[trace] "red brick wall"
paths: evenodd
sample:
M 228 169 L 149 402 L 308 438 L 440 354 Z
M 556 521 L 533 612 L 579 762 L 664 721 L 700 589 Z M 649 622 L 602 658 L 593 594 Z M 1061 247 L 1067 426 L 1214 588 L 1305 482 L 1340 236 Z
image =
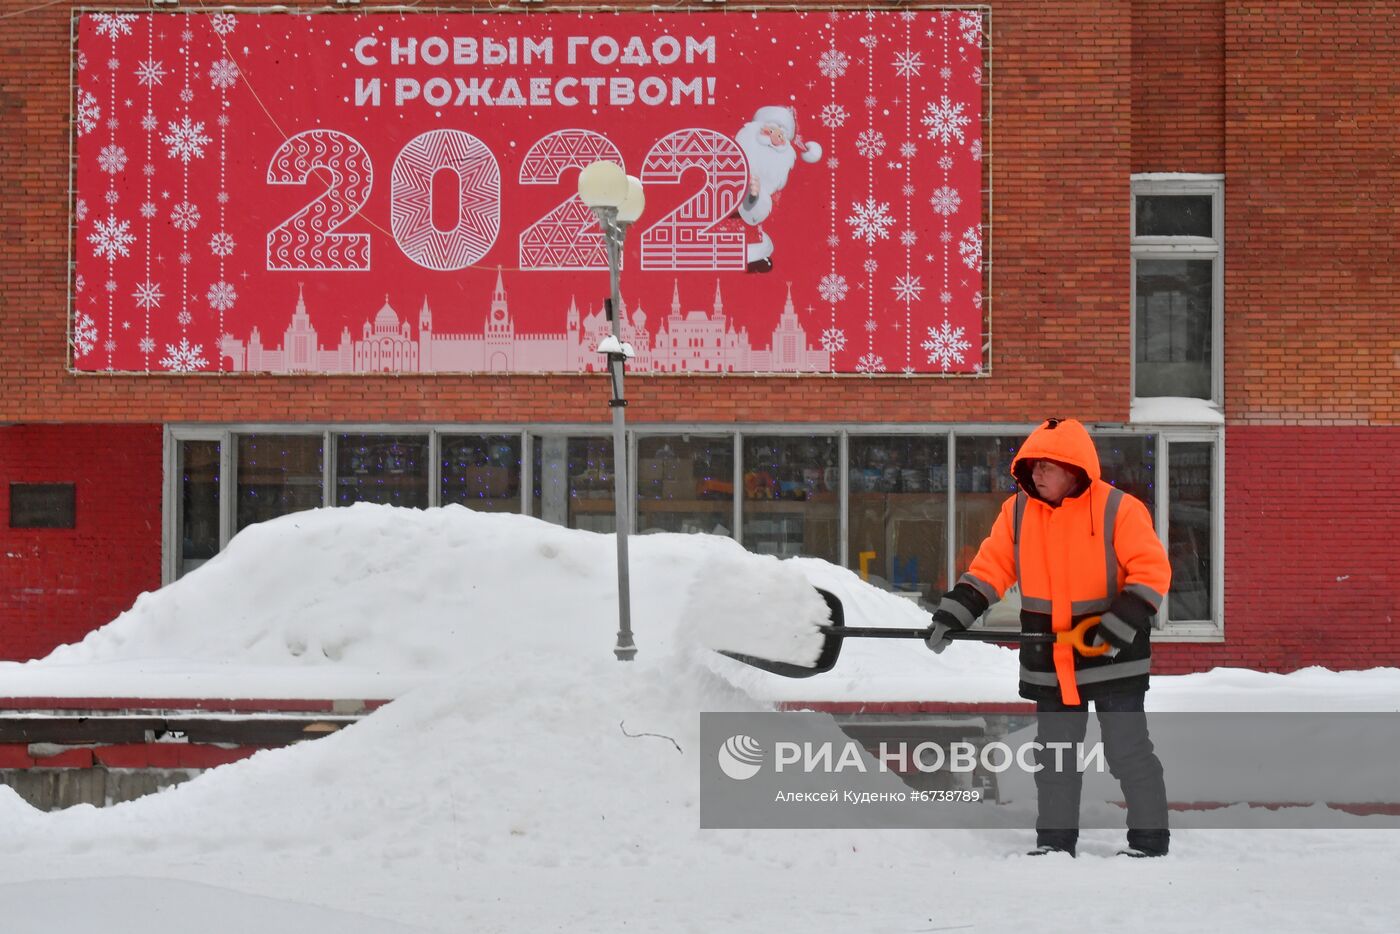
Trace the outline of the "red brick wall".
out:
M 1400 527 L 1400 498 L 1395 495 L 1394 469 L 1400 464 L 1400 428 L 1236 427 L 1227 431 L 1225 560 L 1228 573 L 1225 589 L 1226 644 L 1220 645 L 1161 645 L 1153 670 L 1174 673 L 1217 665 L 1285 671 L 1314 664 L 1337 669 L 1400 666 L 1400 632 L 1394 624 L 1400 604 L 1400 562 L 1396 561 L 1395 530 Z
M 1400 111 L 1400 13 L 1392 2 L 1364 2 L 1341 5 L 1271 1 L 1226 3 L 1225 84 L 1228 94 L 1226 137 L 1226 408 L 1229 424 L 1396 425 L 1400 410 L 1396 389 L 1400 376 L 1400 278 L 1396 272 L 1400 237 L 1400 160 L 1396 153 L 1396 118 Z
M 992 378 L 906 380 L 901 378 L 644 378 L 630 381 L 630 421 L 806 421 L 842 418 L 880 420 L 1021 421 L 1040 417 L 1053 396 L 1056 409 L 1093 420 L 1124 420 L 1128 410 L 1127 254 L 1124 248 L 1130 144 L 1129 3 L 1009 0 L 993 8 L 995 126 L 986 145 L 994 161 L 995 184 Z M 8 194 L 0 205 L 7 262 L 0 274 L 0 293 L 8 305 L 0 329 L 8 364 L 0 373 L 0 421 L 81 420 L 158 422 L 172 420 L 608 421 L 604 383 L 581 377 L 508 377 L 190 378 L 72 375 L 65 371 L 69 4 L 62 3 L 5 20 L 9 48 L 25 52 L 0 58 L 0 183 Z
M 42 656 L 57 645 L 75 641 L 129 607 L 139 593 L 160 587 L 161 524 L 162 430 L 156 425 L 32 425 L 0 427 L 0 595 L 0 658 L 13 660 Z M 10 529 L 9 483 L 75 483 L 75 529 Z
M 1225 109 L 1224 58 L 1225 2 L 1219 0 L 1162 3 L 1157 0 L 1134 0 L 1132 7 L 1132 169 L 1133 173 L 1164 172 L 1223 173 L 1225 168 L 1224 143 Z

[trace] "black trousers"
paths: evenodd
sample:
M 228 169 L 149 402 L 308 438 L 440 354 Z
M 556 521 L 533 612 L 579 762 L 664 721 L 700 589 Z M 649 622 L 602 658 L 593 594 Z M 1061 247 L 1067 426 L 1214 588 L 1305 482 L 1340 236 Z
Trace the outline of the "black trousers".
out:
M 1105 694 L 1094 700 L 1104 746 L 1104 757 L 1112 775 L 1119 781 L 1127 806 L 1127 845 L 1150 852 L 1166 852 L 1169 844 L 1168 809 L 1162 766 L 1154 751 L 1144 711 L 1144 690 Z M 1037 845 L 1048 845 L 1074 852 L 1077 843 L 1082 776 L 1077 766 L 1077 746 L 1084 741 L 1087 729 L 1088 702 L 1069 707 L 1057 699 L 1037 701 L 1038 724 L 1037 733 L 1039 771 L 1035 773 L 1038 800 Z M 1068 743 L 1072 746 L 1060 754 L 1057 768 L 1057 757 L 1051 743 Z

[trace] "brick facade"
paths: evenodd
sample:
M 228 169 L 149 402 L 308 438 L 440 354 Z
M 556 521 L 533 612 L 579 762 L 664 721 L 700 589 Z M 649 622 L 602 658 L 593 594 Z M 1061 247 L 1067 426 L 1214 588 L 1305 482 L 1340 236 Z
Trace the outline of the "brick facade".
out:
M 1353 3 L 1343 12 L 1296 2 L 1005 2 L 992 3 L 991 257 L 991 372 L 977 379 L 653 377 L 629 382 L 631 423 L 937 422 L 1026 423 L 1054 411 L 1094 422 L 1123 423 L 1130 407 L 1129 178 L 1135 172 L 1225 173 L 1226 630 L 1225 645 L 1162 646 L 1163 669 L 1189 670 L 1216 664 L 1271 668 L 1397 664 L 1400 645 L 1375 641 L 1371 627 L 1396 605 L 1396 576 L 1372 571 L 1390 551 L 1395 499 L 1373 479 L 1379 465 L 1396 463 L 1398 336 L 1395 113 L 1400 110 L 1400 17 L 1388 3 Z M 88 601 L 86 626 L 105 620 L 159 580 L 160 422 L 605 422 L 604 386 L 595 379 L 569 376 L 209 377 L 73 375 L 66 370 L 70 7 L 62 3 L 5 20 L 10 54 L 0 60 L 0 307 L 6 366 L 0 370 L 0 423 L 76 423 L 0 429 L 0 482 L 31 474 L 71 474 L 94 444 L 119 453 L 125 467 L 93 466 L 126 490 L 108 528 L 96 532 L 108 557 L 129 556 L 132 566 L 102 574 L 113 582 L 109 603 Z M 5 593 L 0 631 L 80 635 L 84 628 L 59 601 L 38 615 Z M 1307 487 L 1276 498 L 1278 458 L 1295 464 L 1308 455 Z M 78 556 L 59 549 L 44 560 L 55 581 Z M 1327 644 L 1310 635 L 1328 619 Z

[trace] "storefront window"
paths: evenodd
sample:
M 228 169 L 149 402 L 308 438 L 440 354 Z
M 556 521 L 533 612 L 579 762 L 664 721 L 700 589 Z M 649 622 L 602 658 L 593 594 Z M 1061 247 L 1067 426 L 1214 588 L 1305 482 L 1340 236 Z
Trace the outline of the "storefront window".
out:
M 754 436 L 743 439 L 743 545 L 754 552 L 785 557 L 801 555 L 836 561 L 838 549 L 838 513 L 837 442 L 832 436 Z
M 638 441 L 637 491 L 638 503 L 637 530 L 732 535 L 734 490 L 734 444 L 731 436 L 680 436 L 642 437 Z
M 1158 396 L 1183 396 L 1211 399 L 1212 316 L 1214 279 L 1213 259 L 1174 260 L 1160 259 L 1138 259 L 1135 264 L 1136 338 L 1136 394 L 1141 397 Z
M 1172 568 L 1168 614 L 1171 621 L 1208 621 L 1212 619 L 1212 512 L 1213 444 L 1206 442 L 1176 442 L 1169 445 L 1169 486 L 1168 547 Z
M 366 502 L 425 509 L 428 503 L 429 438 L 425 435 L 339 434 L 336 438 L 336 506 L 347 506 L 357 502 Z
M 324 447 L 322 434 L 312 435 L 240 435 L 237 439 L 237 478 L 235 530 L 240 531 L 249 525 L 291 513 L 323 506 Z
M 612 437 L 537 437 L 533 441 L 533 469 L 534 485 L 531 515 L 568 527 L 613 534 L 616 530 L 614 486 Z
M 220 547 L 220 442 L 215 440 L 187 440 L 181 442 L 178 451 L 178 475 L 180 479 L 178 526 L 180 537 L 180 549 L 176 564 L 177 576 L 183 576 L 218 554 Z
M 491 512 L 520 512 L 521 443 L 519 435 L 445 436 L 440 437 L 440 501 L 442 505 L 461 504 L 478 511 Z
M 849 439 L 849 565 L 875 585 L 896 591 L 926 593 L 931 589 L 941 592 L 947 588 L 947 480 L 946 436 L 856 436 Z
M 1151 514 L 1156 511 L 1155 461 L 1156 437 L 1152 435 L 1112 435 L 1094 434 L 1093 439 L 1099 457 L 1102 477 L 1105 481 L 1142 501 Z

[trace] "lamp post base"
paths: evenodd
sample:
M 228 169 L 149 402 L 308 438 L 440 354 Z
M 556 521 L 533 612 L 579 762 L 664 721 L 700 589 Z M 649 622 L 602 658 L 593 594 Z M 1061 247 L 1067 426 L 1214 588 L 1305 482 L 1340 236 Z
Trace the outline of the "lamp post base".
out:
M 614 654 L 619 661 L 632 661 L 638 651 L 629 633 L 618 632 L 618 641 L 614 649 Z

